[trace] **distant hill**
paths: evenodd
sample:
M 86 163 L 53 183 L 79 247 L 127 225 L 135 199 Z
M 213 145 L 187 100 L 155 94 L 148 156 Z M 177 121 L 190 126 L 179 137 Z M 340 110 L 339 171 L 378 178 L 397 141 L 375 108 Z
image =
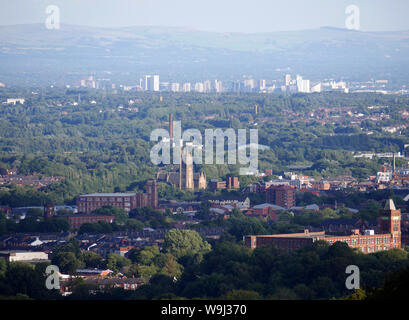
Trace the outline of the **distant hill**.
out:
M 272 78 L 281 76 L 284 70 L 291 70 L 291 73 L 299 73 L 310 79 L 328 77 L 346 77 L 350 79 L 386 78 L 395 81 L 406 79 L 409 69 L 409 31 L 393 32 L 363 32 L 327 27 L 312 30 L 268 33 L 220 33 L 200 31 L 186 28 L 166 27 L 133 27 L 109 29 L 68 25 L 61 25 L 60 30 L 47 30 L 43 24 L 0 26 L 0 81 L 18 82 L 35 80 L 52 81 L 68 75 L 86 74 L 92 72 L 112 71 L 114 76 L 132 79 L 136 74 L 151 73 L 159 73 L 162 77 L 179 81 L 209 77 L 223 79 L 248 74 L 262 78 Z

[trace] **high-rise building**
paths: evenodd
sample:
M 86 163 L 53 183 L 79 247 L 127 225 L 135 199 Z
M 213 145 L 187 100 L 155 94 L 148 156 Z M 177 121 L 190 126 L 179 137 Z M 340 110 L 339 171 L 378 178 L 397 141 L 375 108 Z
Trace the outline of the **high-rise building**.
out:
M 285 86 L 290 86 L 291 84 L 291 76 L 290 74 L 286 74 L 285 77 L 285 81 L 284 79 L 285 83 Z
M 310 93 L 310 80 L 303 80 L 303 92 L 306 93 Z
M 222 86 L 222 82 L 218 80 L 215 80 L 214 85 L 214 91 L 218 93 L 222 92 L 223 90 Z
M 95 90 L 96 86 L 96 83 L 93 76 L 92 75 L 88 77 L 89 78 L 83 79 L 81 81 L 81 87 L 94 88 Z
M 190 92 L 191 90 L 191 83 L 187 82 L 189 83 L 184 83 L 182 89 L 183 92 Z
M 248 79 L 244 80 L 244 91 L 247 92 L 251 92 L 253 91 L 255 86 L 254 79 Z
M 298 92 L 303 93 L 310 93 L 310 80 L 305 80 L 299 75 L 298 74 L 296 78 L 297 88 Z
M 234 81 L 232 85 L 232 91 L 238 93 L 241 91 L 241 82 L 239 81 Z
M 145 88 L 144 86 L 145 91 L 159 91 L 160 89 L 160 80 L 159 75 L 146 75 L 145 78 Z
M 262 79 L 260 80 L 259 81 L 259 91 L 262 91 L 266 89 L 266 80 Z
M 204 92 L 211 92 L 211 81 L 209 80 L 205 80 L 207 81 L 204 81 L 203 86 L 204 84 Z
M 149 89 L 149 85 L 150 79 L 153 77 L 150 75 L 145 75 L 144 88 L 145 91 L 148 91 Z
M 180 84 L 178 83 L 172 83 L 171 86 L 171 91 L 174 92 L 179 92 L 180 86 Z
M 204 92 L 204 87 L 203 83 L 199 82 L 197 83 L 195 83 L 194 90 L 197 92 Z
M 296 189 L 294 186 L 281 185 L 283 186 L 270 186 L 266 191 L 266 202 L 269 203 L 277 205 L 282 207 L 288 209 L 296 205 L 295 199 Z
M 152 83 L 153 81 L 152 86 L 152 90 L 150 91 L 155 91 L 155 92 L 160 90 L 160 80 L 159 75 L 154 75 L 153 78 Z

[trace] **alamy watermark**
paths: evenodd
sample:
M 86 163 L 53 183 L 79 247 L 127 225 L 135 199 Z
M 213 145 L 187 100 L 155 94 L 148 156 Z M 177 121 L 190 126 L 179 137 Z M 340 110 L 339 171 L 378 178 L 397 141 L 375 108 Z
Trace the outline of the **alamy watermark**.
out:
M 346 269 L 346 274 L 350 274 L 351 275 L 347 277 L 345 284 L 347 289 L 350 290 L 355 290 L 360 289 L 360 271 L 358 266 L 354 265 L 348 265 Z
M 60 283 L 59 270 L 58 266 L 54 265 L 49 265 L 48 267 L 47 265 L 46 271 L 45 271 L 48 276 L 45 283 L 47 289 L 51 290 L 54 289 L 60 289 Z
M 249 166 L 240 168 L 240 175 L 252 175 L 258 173 L 258 129 L 249 129 L 250 144 L 247 144 L 247 129 L 238 129 L 237 136 L 235 130 L 231 128 L 225 130 L 219 129 L 205 129 L 204 140 L 199 129 L 187 129 L 182 133 L 180 120 L 173 122 L 173 136 L 171 137 L 169 131 L 165 129 L 156 129 L 152 131 L 150 138 L 150 142 L 159 142 L 151 148 L 150 157 L 153 164 L 157 165 L 162 164 L 175 164 L 179 165 L 182 161 L 187 164 L 215 164 L 225 164 L 225 138 L 227 138 L 227 164 L 232 165 L 240 164 Z M 214 140 L 216 140 L 215 149 L 214 153 Z M 173 156 L 171 162 L 171 148 Z M 249 156 L 246 155 L 249 148 Z M 205 154 L 203 162 L 203 150 Z
M 360 8 L 356 5 L 350 5 L 346 7 L 345 14 L 347 14 L 348 15 L 346 19 L 345 24 L 346 28 L 350 30 L 360 30 Z
M 47 5 L 45 12 L 47 15 L 45 23 L 46 28 L 50 30 L 56 29 L 56 30 L 60 29 L 60 10 L 58 6 L 54 5 L 49 5 L 48 7 Z

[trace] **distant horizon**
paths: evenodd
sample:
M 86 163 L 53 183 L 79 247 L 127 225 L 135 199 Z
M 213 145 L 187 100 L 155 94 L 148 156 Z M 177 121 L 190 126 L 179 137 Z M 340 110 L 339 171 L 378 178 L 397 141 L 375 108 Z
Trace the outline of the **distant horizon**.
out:
M 328 26 L 336 28 L 345 28 L 350 18 L 356 13 L 359 17 L 359 30 L 366 32 L 383 32 L 409 30 L 409 21 L 406 16 L 409 11 L 409 2 L 405 0 L 339 0 L 335 1 L 321 0 L 293 0 L 284 2 L 277 0 L 254 0 L 250 2 L 243 0 L 209 0 L 202 2 L 187 0 L 73 0 L 69 1 L 59 0 L 16 0 L 12 1 L 0 0 L 0 20 L 3 26 L 38 23 L 44 23 L 51 13 L 47 12 L 47 8 L 57 8 L 59 12 L 59 22 L 66 24 L 102 28 L 116 28 L 142 26 L 162 26 L 190 28 L 201 31 L 224 33 L 249 33 L 247 34 L 308 30 Z M 355 8 L 354 14 L 346 8 Z
M 191 26 L 181 26 L 159 25 L 138 25 L 118 26 L 114 26 L 106 27 L 93 25 L 66 23 L 61 23 L 61 26 L 70 26 L 87 28 L 104 29 L 113 30 L 131 28 L 160 28 L 179 29 L 183 29 L 202 32 L 217 33 L 223 34 L 227 33 L 234 34 L 249 34 L 247 35 L 256 34 L 283 33 L 292 32 L 296 32 L 309 31 L 323 29 L 332 29 L 346 31 L 350 32 L 371 33 L 388 33 L 409 32 L 409 29 L 391 30 L 351 30 L 344 27 L 328 26 L 328 25 L 311 28 L 299 29 L 288 30 L 268 31 L 248 32 L 238 31 L 216 31 L 201 29 L 197 27 Z M 3 27 L 11 27 L 37 25 L 44 25 L 44 22 L 34 22 L 32 23 L 4 24 L 0 24 L 0 28 Z

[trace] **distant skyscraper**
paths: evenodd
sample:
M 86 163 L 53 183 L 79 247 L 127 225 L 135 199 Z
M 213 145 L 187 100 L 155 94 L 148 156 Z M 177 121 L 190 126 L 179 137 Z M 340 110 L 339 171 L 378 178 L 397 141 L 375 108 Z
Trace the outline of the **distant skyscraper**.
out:
M 203 83 L 199 82 L 195 84 L 194 89 L 196 92 L 204 92 L 204 87 Z
M 96 86 L 96 83 L 93 76 L 92 75 L 88 77 L 89 78 L 83 79 L 81 81 L 81 86 L 83 87 L 94 88 L 95 90 Z
M 310 80 L 305 80 L 299 75 L 298 74 L 296 80 L 297 84 L 297 88 L 298 92 L 303 93 L 310 93 Z
M 145 85 L 144 90 L 147 91 L 158 91 L 160 90 L 160 86 L 159 75 L 155 75 L 151 76 L 152 75 L 146 75 L 145 78 Z
M 310 93 L 310 80 L 303 80 L 303 92 L 306 93 Z
M 153 78 L 152 91 L 159 91 L 160 87 L 160 80 L 159 75 L 154 75 Z
M 178 83 L 172 83 L 171 86 L 171 91 L 174 92 L 179 92 L 180 86 L 180 84 Z
M 291 76 L 290 74 L 286 74 L 285 77 L 285 86 L 290 86 L 291 82 Z
M 266 80 L 262 79 L 263 80 L 259 80 L 259 90 L 262 91 L 266 89 Z
M 203 86 L 204 84 L 204 92 L 211 92 L 211 84 L 210 80 L 205 80 Z
M 183 92 L 190 92 L 191 90 L 191 83 L 184 83 L 182 89 Z
M 149 90 L 149 82 L 152 76 L 150 75 L 145 75 L 144 90 L 147 91 Z
M 247 92 L 251 92 L 253 91 L 255 87 L 255 83 L 253 79 L 246 79 L 246 81 L 245 79 L 243 83 L 244 85 L 244 89 L 243 91 Z
M 232 91 L 235 92 L 239 93 L 241 90 L 241 82 L 239 81 L 234 81 L 232 87 Z
M 214 91 L 218 93 L 223 91 L 222 86 L 222 82 L 218 80 L 215 80 L 214 85 Z

